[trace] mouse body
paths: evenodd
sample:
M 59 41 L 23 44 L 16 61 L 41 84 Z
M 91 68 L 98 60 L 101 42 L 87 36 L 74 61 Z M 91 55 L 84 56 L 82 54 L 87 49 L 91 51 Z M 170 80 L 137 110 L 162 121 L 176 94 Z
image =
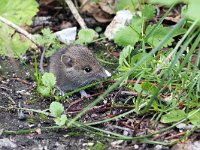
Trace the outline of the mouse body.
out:
M 80 45 L 76 45 L 74 46 L 70 46 L 62 49 L 53 55 L 51 56 L 50 61 L 49 68 L 49 72 L 53 73 L 56 77 L 57 81 L 56 85 L 60 88 L 59 89 L 65 93 L 69 92 L 86 85 L 91 83 L 91 82 L 100 80 L 110 76 L 112 75 L 106 70 L 105 70 L 94 56 L 90 50 L 85 46 Z

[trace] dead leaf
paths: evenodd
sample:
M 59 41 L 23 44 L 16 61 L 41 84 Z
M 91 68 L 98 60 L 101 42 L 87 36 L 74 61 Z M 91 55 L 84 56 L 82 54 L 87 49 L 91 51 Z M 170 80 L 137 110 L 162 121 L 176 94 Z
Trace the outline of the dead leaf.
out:
M 34 131 L 38 134 L 41 134 L 41 128 L 38 128 Z
M 111 15 L 114 14 L 115 14 L 114 8 L 115 0 L 103 0 L 99 2 L 99 4 L 102 10 L 107 13 Z
M 101 3 L 101 6 L 100 6 L 100 3 L 94 3 L 94 2 L 86 2 L 86 0 L 80 0 L 81 4 L 80 10 L 83 13 L 86 12 L 90 14 L 95 18 L 95 20 L 97 20 L 98 22 L 100 22 L 100 23 L 106 23 L 111 21 L 113 17 L 113 15 L 111 15 L 112 13 L 114 13 L 114 11 L 113 12 L 111 12 L 112 10 L 109 10 L 108 6 L 106 5 L 106 3 Z M 109 13 L 106 12 L 107 10 Z M 104 10 L 106 10 L 105 12 Z M 110 15 L 109 13 L 111 13 Z M 103 7 L 101 8 L 101 7 Z M 103 10 L 103 9 L 105 9 Z M 102 9 L 103 8 L 103 9 Z

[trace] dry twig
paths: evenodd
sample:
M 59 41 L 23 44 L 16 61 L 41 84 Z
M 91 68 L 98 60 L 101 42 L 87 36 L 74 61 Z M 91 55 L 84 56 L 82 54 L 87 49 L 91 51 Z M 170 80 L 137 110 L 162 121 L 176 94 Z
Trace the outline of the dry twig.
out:
M 83 29 L 84 29 L 88 28 L 85 23 L 81 16 L 80 15 L 76 8 L 71 0 L 65 0 L 65 1 L 67 4 L 73 15 L 81 27 Z

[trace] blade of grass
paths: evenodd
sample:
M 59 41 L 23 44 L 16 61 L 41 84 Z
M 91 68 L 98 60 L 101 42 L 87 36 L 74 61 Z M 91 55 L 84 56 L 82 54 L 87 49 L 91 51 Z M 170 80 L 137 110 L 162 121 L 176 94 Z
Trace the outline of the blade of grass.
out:
M 189 40 L 185 42 L 183 46 L 180 50 L 176 56 L 172 61 L 172 62 L 169 67 L 163 74 L 163 78 L 159 84 L 158 85 L 158 86 L 162 86 L 165 81 L 166 81 L 167 77 L 171 72 L 176 63 L 183 53 L 188 45 L 189 45 L 192 40 L 197 34 L 196 32 Z M 196 26 L 194 25 L 198 22 L 194 22 L 192 25 L 182 38 L 178 43 L 175 48 L 174 51 L 171 52 L 174 53 L 179 49 L 177 48 L 183 43 L 184 39 L 185 39 L 192 29 L 193 28 Z M 171 81 L 173 79 L 168 79 L 165 85 L 167 86 Z M 164 87 L 160 90 L 162 91 L 165 87 Z
M 178 49 L 181 45 L 183 42 L 187 37 L 189 35 L 193 28 L 195 28 L 195 26 L 198 21 L 197 20 L 194 22 L 193 23 L 184 35 L 181 39 L 177 44 L 173 50 L 167 57 L 163 62 L 162 64 L 158 66 L 154 72 L 155 73 L 156 73 L 162 68 L 163 64 L 164 64 L 176 53 Z M 171 69 L 170 67 L 169 69 Z M 172 67 L 172 64 L 171 65 Z
M 67 124 L 67 126 L 71 126 L 73 123 L 75 121 L 88 111 L 90 108 L 94 106 L 99 102 L 107 95 L 112 91 L 118 87 L 123 81 L 133 73 L 134 69 L 135 69 L 144 62 L 150 58 L 150 56 L 154 55 L 157 51 L 161 49 L 161 48 L 166 42 L 184 23 L 186 19 L 186 17 L 183 17 L 176 25 L 165 37 L 160 43 L 157 47 L 156 47 L 149 53 L 145 56 L 139 61 L 136 64 L 133 68 L 132 68 L 126 73 L 115 83 L 111 86 L 106 91 L 90 104 L 81 112 L 73 119 L 72 120 L 72 121 Z

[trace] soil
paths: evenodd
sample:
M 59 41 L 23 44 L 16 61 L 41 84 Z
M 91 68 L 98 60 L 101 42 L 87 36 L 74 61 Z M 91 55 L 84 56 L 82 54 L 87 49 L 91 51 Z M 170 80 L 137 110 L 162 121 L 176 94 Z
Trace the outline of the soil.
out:
M 27 108 L 38 109 L 43 110 L 48 109 L 51 101 L 49 99 L 48 101 L 43 98 L 36 93 L 36 83 L 32 79 L 30 74 L 28 70 L 18 60 L 14 59 L 10 59 L 6 58 L 5 60 L 0 59 L 1 68 L 0 81 L 0 129 L 10 131 L 17 131 L 26 129 L 39 128 L 43 126 L 49 126 L 53 125 L 52 119 L 45 118 L 41 119 L 41 116 L 35 113 L 28 111 L 24 112 L 26 119 L 20 120 L 17 109 L 19 102 L 23 102 L 24 107 Z M 85 148 L 89 145 L 87 143 L 93 139 L 84 132 L 72 129 L 62 130 L 64 129 L 58 129 L 50 131 L 52 130 L 39 133 L 33 132 L 23 134 L 1 135 L 0 138 L 0 143 L 4 140 L 4 145 L 0 144 L 0 150 L 1 149 L 13 149 L 20 150 L 25 149 L 29 150 L 38 149 L 57 149 L 61 150 L 67 149 L 76 150 Z M 10 142 L 6 141 L 5 139 L 9 139 Z M 74 136 L 68 136 L 73 135 Z
M 41 110 L 47 110 L 54 99 L 52 98 L 44 98 L 37 93 L 37 85 L 34 78 L 34 53 L 29 51 L 24 58 L 25 64 L 14 58 L 2 57 L 0 59 L 0 150 L 66 150 L 81 150 L 85 149 L 98 150 L 102 150 L 106 149 L 111 150 L 130 150 L 134 149 L 143 150 L 163 150 L 172 148 L 177 150 L 187 148 L 195 147 L 198 149 L 200 146 L 200 132 L 195 132 L 190 138 L 194 143 L 188 141 L 184 141 L 172 147 L 160 145 L 146 144 L 144 142 L 124 141 L 103 137 L 88 131 L 82 130 L 79 128 L 56 128 L 43 130 L 44 127 L 51 127 L 55 126 L 54 119 L 26 109 Z M 168 126 L 158 123 L 152 122 L 151 117 L 154 115 L 150 112 L 144 116 L 138 116 L 132 113 L 124 117 L 99 125 L 94 126 L 107 131 L 114 132 L 123 135 L 133 137 L 141 136 L 159 131 Z M 128 102 L 134 95 L 125 94 L 121 94 L 124 89 L 120 88 L 117 90 L 110 94 L 101 102 L 80 119 L 81 122 L 93 122 L 114 116 L 132 109 L 132 102 Z M 29 32 L 34 33 L 39 33 L 43 27 L 50 27 L 52 31 L 57 31 L 62 29 L 62 24 L 66 21 L 67 22 L 71 23 L 71 26 L 78 26 L 78 24 L 69 10 L 57 10 L 53 8 L 59 3 L 57 1 L 53 1 L 52 6 L 40 6 L 38 16 L 53 16 L 49 22 L 50 25 L 47 24 L 39 26 L 32 26 Z M 66 113 L 72 117 L 83 109 L 97 97 L 96 95 L 85 101 L 81 100 L 79 94 L 75 94 L 72 96 L 67 98 L 62 102 L 66 109 Z M 152 139 L 156 141 L 167 142 L 171 142 L 180 138 L 180 130 L 174 128 L 160 135 L 154 136 Z M 87 25 L 91 28 L 100 27 L 104 30 L 107 24 L 103 23 L 98 23 L 90 14 L 82 14 Z M 107 43 L 109 51 L 117 59 L 119 55 L 119 52 L 113 50 L 113 43 Z M 98 94 L 106 90 L 102 87 L 92 87 L 90 93 L 91 94 Z M 111 103 L 126 103 L 130 103 L 130 107 L 114 107 Z M 102 48 L 100 43 L 100 46 L 89 45 L 97 50 Z M 18 110 L 19 106 L 27 110 Z M 38 52 L 37 59 L 42 55 Z M 166 137 L 170 137 L 172 139 L 166 140 Z M 173 134 L 178 136 L 173 138 Z M 63 18 L 67 18 L 64 22 Z M 108 86 L 107 84 L 102 85 L 104 86 Z
M 19 104 L 22 104 L 23 108 L 38 110 L 48 110 L 50 103 L 55 99 L 43 98 L 36 91 L 36 85 L 35 81 L 31 75 L 30 70 L 34 71 L 32 65 L 24 65 L 19 60 L 11 58 L 1 58 L 0 61 L 1 66 L 0 77 L 0 145 L 0 149 L 7 150 L 11 149 L 18 150 L 24 149 L 29 150 L 47 149 L 52 150 L 63 150 L 67 149 L 71 150 L 88 149 L 93 147 L 101 143 L 100 149 L 125 149 L 123 148 L 131 149 L 135 147 L 138 149 L 150 149 L 154 146 L 147 144 L 139 144 L 138 142 L 130 141 L 129 142 L 105 138 L 86 131 L 75 128 L 56 129 L 43 130 L 43 127 L 47 127 L 56 126 L 52 118 L 30 111 L 22 111 L 25 117 L 21 118 L 20 115 Z M 101 103 L 100 106 L 85 115 L 81 119 L 82 122 L 93 122 L 105 117 L 108 115 L 120 113 L 120 110 L 107 111 L 109 106 L 109 99 L 113 98 L 110 94 L 105 105 Z M 121 125 L 117 122 L 113 124 L 105 124 L 99 127 L 105 130 L 114 131 L 125 134 L 135 135 L 139 133 L 141 135 L 145 133 L 143 129 L 152 125 L 149 119 L 145 119 L 138 127 L 137 123 L 142 118 L 139 118 L 132 121 L 138 129 L 138 131 L 131 132 L 125 128 L 120 129 L 113 127 Z M 84 108 L 88 105 L 86 100 L 85 102 L 81 101 L 81 102 L 69 109 L 67 113 L 72 115 L 77 114 L 77 110 Z M 75 95 L 66 99 L 66 101 L 72 101 L 69 103 L 62 103 L 67 107 L 75 101 L 79 101 L 80 98 L 78 94 Z M 118 96 L 118 100 L 125 101 L 124 97 Z M 98 93 L 100 88 L 94 89 L 92 90 Z M 125 118 L 122 120 L 126 120 L 129 118 Z M 102 106 L 106 107 L 101 109 Z M 162 145 L 161 148 L 165 148 Z

